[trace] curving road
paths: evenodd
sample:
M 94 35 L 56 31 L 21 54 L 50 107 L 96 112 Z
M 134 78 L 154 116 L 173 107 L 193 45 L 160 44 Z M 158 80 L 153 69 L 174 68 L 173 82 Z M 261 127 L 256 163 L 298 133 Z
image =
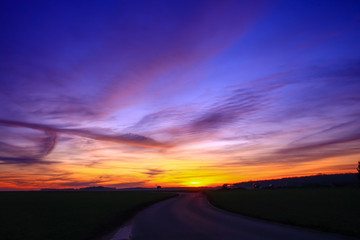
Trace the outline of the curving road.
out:
M 139 213 L 134 219 L 132 227 L 132 240 L 256 240 L 278 239 L 303 240 L 329 240 L 350 239 L 350 238 L 283 225 L 266 221 L 258 220 L 230 213 L 217 209 L 209 204 L 206 198 L 200 193 L 183 193 L 178 197 L 174 198 L 158 203 Z

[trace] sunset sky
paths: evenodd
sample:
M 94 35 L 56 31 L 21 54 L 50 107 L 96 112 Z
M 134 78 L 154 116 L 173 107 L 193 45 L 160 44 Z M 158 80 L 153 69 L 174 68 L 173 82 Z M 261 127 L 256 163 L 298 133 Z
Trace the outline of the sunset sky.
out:
M 355 172 L 360 155 L 360 1 L 213 1 L 209 0 L 139 1 L 1 1 L 0 104 L 0 190 L 54 188 L 76 188 L 90 186 L 124 187 L 185 186 L 212 186 L 243 181 L 318 174 Z

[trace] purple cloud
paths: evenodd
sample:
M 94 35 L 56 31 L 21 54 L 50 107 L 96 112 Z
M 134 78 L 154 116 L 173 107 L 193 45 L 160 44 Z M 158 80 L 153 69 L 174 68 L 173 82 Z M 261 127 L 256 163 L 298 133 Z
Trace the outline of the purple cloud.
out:
M 130 145 L 138 146 L 142 147 L 159 148 L 166 148 L 170 147 L 170 145 L 158 142 L 150 138 L 143 136 L 135 134 L 110 135 L 100 133 L 92 132 L 91 130 L 81 129 L 73 129 L 59 128 L 54 126 L 41 124 L 36 124 L 23 122 L 4 120 L 0 120 L 0 124 L 16 127 L 23 127 L 43 131 L 47 133 L 54 134 L 60 133 L 65 134 L 79 136 L 93 139 L 97 140 L 113 142 Z
M 0 124 L 5 126 L 18 127 L 43 131 L 46 136 L 37 140 L 36 145 L 37 143 L 36 149 L 30 149 L 27 147 L 20 147 L 3 142 L 0 142 L 0 153 L 4 154 L 6 155 L 0 156 L 1 163 L 4 164 L 29 163 L 27 164 L 51 163 L 51 161 L 42 161 L 42 159 L 50 153 L 55 147 L 58 134 L 63 134 L 79 136 L 102 141 L 113 142 L 133 146 L 165 149 L 172 146 L 168 144 L 158 142 L 150 138 L 141 135 L 126 133 L 128 134 L 115 135 L 105 134 L 85 129 L 74 129 L 60 128 L 52 125 L 36 124 L 23 122 L 4 120 L 0 120 Z

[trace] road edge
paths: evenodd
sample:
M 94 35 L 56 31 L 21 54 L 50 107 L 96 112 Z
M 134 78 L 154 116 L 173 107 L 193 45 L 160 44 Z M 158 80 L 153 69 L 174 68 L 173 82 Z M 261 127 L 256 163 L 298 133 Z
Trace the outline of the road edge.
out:
M 132 236 L 132 230 L 133 222 L 137 215 L 144 210 L 157 203 L 159 203 L 179 196 L 179 193 L 175 192 L 173 192 L 175 195 L 156 201 L 146 204 L 137 209 L 134 209 L 132 216 L 126 221 L 122 224 L 116 229 L 109 233 L 108 233 L 100 238 L 98 239 L 101 240 L 131 240 Z

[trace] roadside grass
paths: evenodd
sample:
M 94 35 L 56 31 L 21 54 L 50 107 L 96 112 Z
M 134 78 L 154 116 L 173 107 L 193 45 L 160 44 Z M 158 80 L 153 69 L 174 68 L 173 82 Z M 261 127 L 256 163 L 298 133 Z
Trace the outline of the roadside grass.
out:
M 210 202 L 215 206 L 225 210 L 245 215 L 284 223 L 313 228 L 320 230 L 333 232 L 360 237 L 360 188 L 352 187 L 344 188 L 320 188 L 276 189 L 244 190 L 226 190 L 208 191 L 206 194 Z
M 130 192 L 0 192 L 0 239 L 3 240 L 63 240 L 79 240 L 96 239 L 115 229 L 135 214 L 139 210 L 155 202 L 176 196 L 176 193 L 154 192 L 128 191 Z

